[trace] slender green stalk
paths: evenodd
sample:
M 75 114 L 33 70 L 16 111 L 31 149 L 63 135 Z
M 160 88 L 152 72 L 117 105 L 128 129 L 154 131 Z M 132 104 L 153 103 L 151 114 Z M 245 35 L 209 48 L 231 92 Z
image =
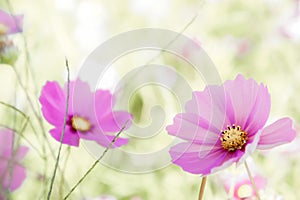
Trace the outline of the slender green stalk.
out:
M 203 177 L 201 183 L 199 193 L 198 200 L 203 200 L 205 187 L 207 181 L 207 177 Z
M 122 128 L 116 135 L 113 139 L 109 146 L 104 150 L 102 154 L 93 164 L 83 176 L 74 186 L 64 198 L 64 200 L 68 199 L 69 197 L 72 193 L 77 187 L 87 176 L 96 166 L 103 158 L 111 147 L 112 147 L 115 142 L 120 135 L 122 133 L 126 126 L 128 122 L 127 120 L 126 122 Z
M 21 114 L 25 119 L 25 123 L 22 128 L 21 131 L 18 131 L 14 129 L 12 130 L 16 133 L 22 138 L 34 149 L 35 149 L 40 157 L 43 158 L 42 154 L 40 152 L 37 147 L 35 147 L 31 141 L 26 137 L 22 134 L 25 130 L 26 129 L 28 124 L 30 124 L 30 119 L 27 115 L 17 108 L 11 105 L 4 102 L 0 101 L 0 105 L 1 104 Z
M 65 133 L 66 126 L 68 114 L 69 104 L 70 86 L 70 72 L 68 64 L 68 60 L 66 60 L 67 78 L 67 90 L 66 107 L 64 119 L 64 123 L 62 133 L 60 140 L 60 144 L 56 160 L 55 166 L 51 180 L 49 190 L 47 197 L 47 200 L 49 200 L 51 196 L 52 191 L 54 182 L 56 175 L 57 170 L 60 158 L 62 146 L 62 143 Z
M 37 94 L 37 87 L 35 83 L 36 83 L 35 77 L 32 68 L 29 66 L 31 66 L 31 62 L 27 40 L 23 31 L 19 34 L 21 34 L 23 41 L 23 43 L 25 51 L 25 58 L 26 66 L 25 64 L 26 69 L 25 73 L 27 84 L 28 84 L 29 79 L 29 75 L 31 76 L 33 84 L 34 89 L 34 93 Z M 9 0 L 6 0 L 6 2 L 8 9 L 11 15 L 15 13 L 12 5 Z M 16 25 L 18 25 L 17 20 L 13 18 L 14 21 Z M 23 27 L 17 27 L 20 29 Z
M 193 17 L 180 31 L 171 41 L 166 44 L 164 48 L 160 50 L 160 53 L 155 56 L 146 63 L 146 65 L 148 65 L 152 63 L 153 61 L 159 57 L 161 53 L 165 52 L 165 49 L 172 45 L 181 35 L 182 34 L 188 29 L 193 22 L 197 19 L 198 15 L 198 13 L 196 13 Z
M 261 200 L 257 187 L 253 178 L 251 174 L 250 170 L 246 161 L 245 160 L 244 164 L 250 180 L 253 188 L 256 194 L 258 200 Z
M 7 107 L 12 109 L 21 114 L 24 118 L 28 118 L 28 116 L 23 112 L 17 108 L 12 105 L 8 104 L 4 102 L 0 101 L 0 105 L 1 104 Z
M 69 159 L 71 152 L 71 148 L 72 147 L 68 146 L 65 160 L 63 166 L 64 168 L 62 170 L 62 176 L 60 181 L 59 192 L 59 199 L 62 199 L 64 190 L 65 181 L 66 181 L 63 173 L 66 169 L 67 167 L 67 163 Z

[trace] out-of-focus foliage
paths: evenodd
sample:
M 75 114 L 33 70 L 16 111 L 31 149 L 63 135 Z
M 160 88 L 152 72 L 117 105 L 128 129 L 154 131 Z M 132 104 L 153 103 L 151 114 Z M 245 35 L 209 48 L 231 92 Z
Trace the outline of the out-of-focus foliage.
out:
M 1 8 L 18 13 L 24 13 L 24 39 L 21 35 L 11 38 L 19 50 L 18 59 L 13 69 L 0 64 L 0 82 L 1 86 L 0 101 L 11 103 L 34 119 L 34 114 L 30 109 L 28 98 L 32 99 L 35 108 L 40 109 L 37 101 L 42 85 L 48 80 L 56 80 L 63 84 L 66 75 L 64 63 L 67 56 L 71 67 L 71 77 L 75 78 L 81 64 L 91 51 L 104 41 L 121 32 L 144 27 L 164 28 L 179 32 L 196 16 L 196 18 L 184 32 L 187 36 L 197 39 L 214 63 L 223 80 L 232 79 L 239 73 L 267 84 L 272 99 L 271 120 L 287 115 L 292 117 L 297 125 L 300 121 L 300 105 L 299 101 L 300 79 L 300 40 L 286 35 L 282 32 L 295 16 L 296 0 L 264 0 L 260 1 L 212 0 L 203 1 L 163 0 L 144 1 L 140 0 L 121 0 L 109 1 L 87 0 L 10 0 L 0 1 Z M 112 195 L 119 199 L 126 200 L 136 196 L 146 199 L 180 200 L 197 199 L 200 177 L 183 172 L 179 167 L 171 165 L 155 172 L 144 174 L 127 174 L 99 165 L 72 194 L 71 199 L 79 199 L 95 197 L 104 194 Z M 295 147 L 300 142 L 277 149 L 270 153 L 255 152 L 253 159 L 260 173 L 268 182 L 264 196 L 270 197 L 278 195 L 290 200 L 300 199 L 300 149 Z M 24 161 L 27 171 L 27 178 L 20 189 L 11 194 L 12 199 L 37 199 L 44 196 L 48 188 L 48 180 L 52 174 L 58 143 L 51 138 L 48 132 L 50 125 L 43 121 L 45 128 L 45 139 L 42 133 L 37 137 L 30 127 L 23 133 L 38 150 L 47 157 L 43 159 L 23 138 L 19 141 L 31 149 Z M 81 144 L 80 148 L 63 147 L 63 151 L 57 178 L 54 185 L 53 199 L 61 199 L 95 161 Z M 172 95 L 154 86 L 139 91 L 132 96 L 129 108 L 136 118 L 134 122 L 141 125 L 151 123 L 150 110 L 153 105 L 159 104 L 165 107 L 168 115 L 165 124 L 170 123 L 174 114 L 180 110 Z M 203 79 L 188 69 L 174 56 L 163 54 L 154 62 L 174 66 L 190 83 L 194 90 L 202 90 L 204 86 Z M 172 139 L 163 129 L 158 136 L 146 141 L 138 141 L 133 139 L 131 144 L 124 149 L 139 152 L 153 152 Z M 222 172 L 209 177 L 205 195 L 205 199 L 226 199 L 228 195 L 219 178 Z M 138 64 L 144 64 L 155 55 L 150 53 L 146 56 L 134 56 L 125 58 L 116 63 L 115 76 L 123 75 Z M 1 124 L 12 128 L 21 129 L 23 122 L 18 113 L 16 123 L 11 123 L 15 116 L 13 110 L 0 104 Z M 18 72 L 20 81 L 26 86 L 28 97 L 17 83 L 18 79 L 13 70 Z M 98 87 L 109 88 L 114 81 L 113 75 L 105 84 Z M 299 22 L 293 29 L 300 32 Z M 39 127 L 38 122 L 33 120 L 33 127 Z

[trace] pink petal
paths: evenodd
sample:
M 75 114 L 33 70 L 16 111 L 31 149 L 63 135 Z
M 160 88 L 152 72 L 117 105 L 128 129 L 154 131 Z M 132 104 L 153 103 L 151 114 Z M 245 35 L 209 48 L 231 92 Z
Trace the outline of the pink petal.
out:
M 217 172 L 224 169 L 228 167 L 234 163 L 238 162 L 238 164 L 242 163 L 256 148 L 260 135 L 258 133 L 255 137 L 248 141 L 247 145 L 244 150 L 237 150 L 233 152 L 229 152 L 221 147 L 221 142 L 218 142 L 214 145 L 203 143 L 200 144 L 187 142 L 178 144 L 171 148 L 170 153 L 173 163 L 181 166 L 184 170 L 194 174 L 199 174 L 206 175 Z
M 24 167 L 19 164 L 15 162 L 11 163 L 10 166 L 12 166 L 12 171 L 9 171 L 8 167 L 9 165 L 9 161 L 7 160 L 0 160 L 0 179 L 2 180 L 0 188 L 1 187 L 3 187 L 3 189 L 9 189 L 12 191 L 18 188 L 22 183 L 26 177 L 26 171 Z
M 193 113 L 198 115 L 205 119 L 211 124 L 219 130 L 226 128 L 226 124 L 227 126 L 229 122 L 226 113 L 225 94 L 225 89 L 221 86 L 208 86 L 201 92 L 193 92 L 193 96 L 192 100 L 188 101 L 186 104 L 186 112 L 189 113 Z
M 251 137 L 252 135 L 257 133 L 265 124 L 269 116 L 271 103 L 270 102 L 270 95 L 268 92 L 267 88 L 262 85 L 260 85 L 259 92 L 258 91 L 256 102 L 253 108 L 245 126 L 245 130 L 248 134 L 248 137 Z
M 224 159 L 224 162 L 220 164 L 220 165 L 213 168 L 210 173 L 215 173 L 223 170 L 229 167 L 233 164 L 236 163 L 239 157 L 242 153 L 241 151 L 237 151 L 233 153 L 227 153 L 227 157 L 228 158 Z
M 237 165 L 239 165 L 245 162 L 246 159 L 256 150 L 261 134 L 261 132 L 259 132 L 253 137 L 248 139 L 247 143 L 245 147 L 245 149 L 242 155 L 239 157 Z
M 9 187 L 11 191 L 13 191 L 20 187 L 24 180 L 25 180 L 26 176 L 26 169 L 22 166 L 18 164 L 14 164 L 12 174 L 12 178 L 10 181 L 9 174 L 8 172 L 6 178 L 5 176 L 4 185 L 6 185 L 8 188 L 8 185 L 10 185 Z
M 65 108 L 66 98 L 64 93 L 62 89 L 57 82 L 50 82 L 48 81 L 43 88 L 41 94 L 40 99 L 39 99 L 42 106 L 42 112 L 46 120 L 51 124 L 55 126 L 60 126 L 63 124 L 65 112 Z
M 64 136 L 62 143 L 65 144 L 67 144 L 73 146 L 79 146 L 79 137 L 77 133 L 77 132 L 71 130 L 73 129 L 69 126 L 66 126 L 66 128 Z M 54 129 L 50 130 L 50 134 L 51 134 L 53 138 L 59 142 L 61 137 L 63 127 L 55 127 Z
M 293 122 L 290 118 L 283 118 L 278 120 L 272 124 L 268 126 L 263 129 L 261 135 L 258 145 L 257 149 L 268 149 L 284 144 L 291 142 L 296 136 L 296 132 L 293 128 L 292 126 Z
M 267 179 L 263 177 L 259 176 L 254 176 L 254 182 L 255 182 L 258 189 L 262 189 L 266 187 L 267 185 Z M 251 185 L 251 182 L 250 183 Z
M 111 112 L 113 109 L 114 102 L 114 98 L 110 91 L 106 90 L 97 90 L 95 94 L 95 110 L 99 119 Z
M 174 119 L 174 123 L 166 128 L 169 134 L 181 138 L 185 140 L 192 141 L 196 143 L 203 143 L 205 140 L 205 143 L 214 144 L 218 141 L 219 141 L 219 133 L 220 131 L 215 128 L 210 127 L 209 123 L 204 119 L 195 114 L 191 113 L 183 113 L 181 114 L 177 114 Z
M 10 158 L 12 153 L 11 150 L 12 150 L 13 134 L 14 134 L 12 130 L 8 129 L 1 129 L 0 132 L 0 141 L 2 144 L 0 146 L 0 155 L 5 157 L 6 158 Z
M 94 131 L 83 134 L 79 133 L 79 137 L 86 140 L 91 140 L 96 142 L 102 146 L 105 147 L 109 147 L 109 146 L 112 142 L 115 136 L 110 135 L 106 135 L 100 132 L 101 131 L 97 132 L 97 130 L 94 130 Z M 128 139 L 126 138 L 119 137 L 114 143 L 112 146 L 114 149 L 114 147 L 118 147 L 124 145 L 128 143 Z
M 200 144 L 188 143 L 181 143 L 174 146 L 170 149 L 170 154 L 172 158 L 172 162 L 177 165 L 181 167 L 186 171 L 195 174 L 202 174 L 203 176 L 207 175 L 211 173 L 213 169 L 223 164 L 228 158 L 228 152 L 223 149 L 222 147 L 218 148 L 210 145 L 203 147 L 204 144 L 198 145 Z M 211 148 L 211 151 L 207 154 L 207 150 Z M 200 156 L 201 154 L 205 154 L 205 156 Z
M 130 113 L 123 111 L 116 111 L 112 113 L 107 113 L 107 115 L 103 116 L 103 118 L 98 119 L 99 121 L 99 125 L 103 132 L 117 132 L 122 129 L 122 128 L 125 124 L 127 121 L 126 129 L 130 127 L 132 120 L 132 116 Z
M 260 87 L 253 79 L 246 80 L 242 75 L 238 75 L 236 79 L 232 81 L 226 81 L 224 84 L 228 99 L 232 103 L 227 106 L 227 109 L 233 109 L 229 113 L 234 116 L 234 120 L 230 123 L 241 126 L 243 130 L 247 130 L 250 135 L 254 134 L 260 129 L 264 126 L 269 115 L 270 109 L 270 96 L 268 92 L 266 87 L 264 87 L 261 83 Z
M 19 161 L 23 159 L 28 152 L 29 148 L 24 146 L 19 146 L 21 147 L 18 147 L 17 151 L 14 157 L 14 159 Z
M 0 24 L 1 24 L 5 25 L 8 29 L 8 34 L 19 33 L 17 32 L 22 32 L 23 15 L 17 15 L 13 16 L 1 9 L 0 10 Z
M 94 94 L 91 92 L 89 84 L 86 82 L 84 82 L 79 79 L 70 82 L 70 89 L 69 108 L 70 108 L 69 112 L 75 114 L 77 114 L 81 116 L 89 116 L 89 118 L 94 117 L 95 115 L 95 110 L 93 102 L 94 98 Z M 65 94 L 67 94 L 67 83 L 65 83 L 64 90 Z

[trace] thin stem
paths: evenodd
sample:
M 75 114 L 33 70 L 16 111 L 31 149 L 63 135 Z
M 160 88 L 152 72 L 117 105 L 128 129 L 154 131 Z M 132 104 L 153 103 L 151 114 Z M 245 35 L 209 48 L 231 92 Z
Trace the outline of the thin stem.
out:
M 47 200 L 49 200 L 51 196 L 53 186 L 56 175 L 57 170 L 60 158 L 62 146 L 62 142 L 65 134 L 66 125 L 67 121 L 68 110 L 69 106 L 70 84 L 70 73 L 68 64 L 68 60 L 66 60 L 67 78 L 67 90 L 66 107 L 64 119 L 64 123 L 62 133 L 60 140 L 60 144 L 56 160 L 55 166 L 51 180 L 49 190 L 47 197 Z
M 25 58 L 26 66 L 25 64 L 26 70 L 25 74 L 26 76 L 27 85 L 29 80 L 29 75 L 31 76 L 34 88 L 34 94 L 36 95 L 38 90 L 37 89 L 35 77 L 32 68 L 29 66 L 31 66 L 31 62 L 27 40 L 23 31 L 21 31 L 20 35 L 22 36 L 24 48 L 25 50 Z M 8 0 L 6 0 L 6 2 L 9 12 L 13 15 L 15 13 L 13 9 L 13 7 L 10 1 Z M 13 18 L 15 25 L 18 26 L 18 29 L 22 29 L 22 27 L 19 27 L 17 22 L 15 18 Z
M 204 195 L 205 186 L 207 181 L 207 177 L 203 177 L 201 182 L 199 194 L 198 200 L 202 200 Z
M 30 145 L 31 145 L 31 147 L 35 149 L 41 158 L 43 158 L 42 154 L 40 152 L 37 147 L 35 147 L 31 141 L 26 137 L 22 134 L 25 130 L 27 128 L 28 122 L 30 125 L 30 118 L 23 112 L 17 108 L 12 105 L 8 104 L 4 102 L 0 101 L 0 105 L 1 104 L 21 114 L 24 119 L 25 117 L 25 123 L 21 130 L 22 131 L 18 131 L 15 129 L 12 130 L 19 135 L 21 137 Z M 0 125 L 1 126 L 6 127 L 1 124 Z M 5 128 L 12 129 L 8 127 L 7 127 Z
M 165 52 L 165 49 L 172 45 L 181 35 L 182 34 L 190 27 L 197 18 L 198 17 L 198 13 L 196 13 L 193 17 L 180 31 L 170 42 L 168 42 L 164 48 L 160 50 L 160 52 L 146 63 L 146 65 L 149 65 L 156 59 L 161 55 L 161 53 Z
M 253 188 L 256 194 L 258 200 L 261 200 L 257 187 L 251 174 L 250 170 L 246 161 L 245 160 L 244 164 L 250 180 Z
M 67 153 L 64 164 L 63 163 L 64 168 L 62 169 L 61 176 L 62 176 L 60 181 L 59 194 L 59 199 L 62 199 L 64 190 L 65 180 L 66 182 L 64 175 L 64 171 L 66 171 L 67 165 L 67 163 L 69 159 L 71 152 L 71 148 L 72 147 L 68 146 L 67 151 Z
M 1 101 L 0 100 L 0 104 L 1 104 L 7 107 L 12 109 L 17 112 L 21 114 L 24 118 L 28 118 L 26 114 L 14 106 Z
M 77 187 L 87 176 L 96 166 L 103 158 L 111 147 L 112 147 L 115 142 L 120 135 L 122 133 L 126 126 L 128 122 L 128 119 L 122 128 L 116 135 L 113 139 L 109 146 L 104 150 L 102 154 L 93 164 L 83 176 L 74 186 L 70 191 L 64 198 L 64 200 L 68 199 L 69 197 L 72 193 Z

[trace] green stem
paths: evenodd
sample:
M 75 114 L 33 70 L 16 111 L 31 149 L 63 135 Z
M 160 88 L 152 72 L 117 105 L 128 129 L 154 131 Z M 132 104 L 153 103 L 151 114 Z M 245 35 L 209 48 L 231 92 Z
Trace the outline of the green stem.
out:
M 203 200 L 205 187 L 207 181 L 207 177 L 203 177 L 201 183 L 199 193 L 198 200 Z
M 60 158 L 62 146 L 62 143 L 65 133 L 66 126 L 68 114 L 69 104 L 70 86 L 70 72 L 68 64 L 68 60 L 66 60 L 67 78 L 67 90 L 66 107 L 64 119 L 64 123 L 62 133 L 60 140 L 60 144 L 56 160 L 55 166 L 51 180 L 49 190 L 47 197 L 47 200 L 50 200 L 51 195 L 55 178 Z
M 72 193 L 77 187 L 87 176 L 95 167 L 103 158 L 111 147 L 112 147 L 115 142 L 120 135 L 122 133 L 126 126 L 128 122 L 127 120 L 126 122 L 122 128 L 116 135 L 113 139 L 109 146 L 104 150 L 102 154 L 93 164 L 83 176 L 74 186 L 64 198 L 64 200 L 68 199 L 69 197 Z
M 248 174 L 248 176 L 251 182 L 253 188 L 256 194 L 258 200 L 261 200 L 257 187 L 253 178 L 251 174 L 251 172 L 246 161 L 244 163 L 246 170 Z
M 34 149 L 35 149 L 40 157 L 43 158 L 42 154 L 40 152 L 37 147 L 35 147 L 31 141 L 26 137 L 22 134 L 25 130 L 29 122 L 30 125 L 30 119 L 27 115 L 17 108 L 11 105 L 4 102 L 0 101 L 0 105 L 1 104 L 21 114 L 25 119 L 25 123 L 21 130 L 22 131 L 18 131 L 14 129 L 12 130 L 16 133 L 22 138 Z M 11 129 L 10 127 L 9 129 Z

